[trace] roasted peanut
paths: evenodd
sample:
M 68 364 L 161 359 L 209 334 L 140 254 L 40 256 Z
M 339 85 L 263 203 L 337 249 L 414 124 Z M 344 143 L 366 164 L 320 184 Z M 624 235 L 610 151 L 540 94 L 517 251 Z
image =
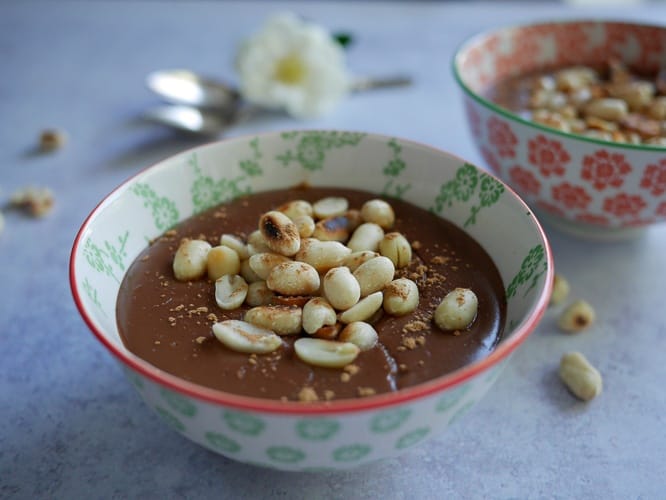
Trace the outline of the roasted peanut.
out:
M 295 260 L 305 262 L 311 265 L 320 273 L 324 273 L 333 268 L 342 265 L 346 257 L 351 254 L 351 250 L 341 243 L 336 241 L 320 241 L 316 239 L 306 239 L 302 241 L 300 251 L 294 256 Z
M 560 70 L 555 75 L 555 79 L 557 88 L 564 91 L 574 90 L 583 87 L 585 87 L 597 80 L 597 75 L 595 71 L 590 68 L 577 66 Z
M 320 278 L 316 269 L 310 265 L 303 262 L 290 261 L 278 264 L 272 268 L 267 277 L 266 282 L 268 288 L 282 295 L 308 295 L 312 294 L 318 290 L 320 286 Z
M 259 327 L 271 330 L 279 335 L 292 335 L 300 333 L 302 326 L 302 309 L 288 306 L 272 305 L 267 306 L 258 306 L 251 309 L 246 312 L 243 320 Z
M 396 268 L 406 267 L 410 263 L 412 256 L 412 249 L 410 244 L 406 238 L 400 233 L 396 232 L 392 232 L 386 234 L 379 244 L 379 253 L 391 260 Z
M 340 342 L 315 338 L 299 338 L 294 344 L 294 349 L 298 357 L 303 361 L 309 364 L 316 366 L 340 368 L 351 363 L 356 358 L 360 351 L 358 346 L 350 342 Z
M 643 108 L 651 103 L 655 93 L 655 87 L 652 82 L 642 81 L 633 81 L 621 84 L 609 85 L 609 92 L 611 96 L 624 100 L 632 111 L 641 111 Z
M 206 272 L 208 254 L 212 247 L 207 241 L 186 238 L 181 241 L 175 254 L 172 265 L 175 278 L 179 281 L 188 281 L 201 278 Z
M 260 280 L 266 280 L 271 270 L 280 263 L 291 262 L 291 259 L 282 255 L 273 253 L 259 253 L 250 256 L 248 260 L 250 269 L 258 276 Z
M 347 245 L 353 252 L 368 251 L 377 251 L 380 242 L 384 236 L 384 230 L 378 225 L 374 223 L 363 223 L 355 230 L 347 244 Z
M 249 284 L 247 292 L 246 301 L 247 304 L 252 307 L 271 304 L 275 293 L 267 287 L 265 281 L 257 281 Z
M 362 264 L 380 255 L 378 252 L 368 251 L 366 250 L 352 253 L 347 256 L 344 260 L 342 264 L 347 267 L 353 272 Z
M 300 236 L 302 244 L 304 238 L 309 238 L 313 235 L 315 228 L 315 223 L 312 217 L 308 215 L 301 215 L 294 218 L 293 221 L 296 226 Z
M 395 221 L 395 214 L 393 209 L 390 204 L 383 200 L 379 199 L 373 199 L 364 203 L 361 208 L 360 214 L 364 222 L 370 222 L 375 223 L 385 230 L 392 228 Z
M 220 245 L 228 247 L 232 249 L 237 253 L 240 260 L 244 260 L 249 258 L 249 254 L 247 246 L 241 239 L 233 235 L 227 234 L 223 234 L 220 238 Z
M 400 278 L 390 282 L 384 289 L 383 294 L 383 307 L 386 312 L 394 316 L 402 316 L 412 312 L 417 308 L 419 301 L 419 292 L 416 283 L 406 278 Z
M 318 219 L 324 219 L 326 218 L 344 214 L 348 207 L 348 201 L 346 198 L 338 197 L 327 197 L 317 201 L 312 205 L 314 217 Z
M 241 306 L 247 297 L 248 286 L 244 279 L 238 275 L 233 275 L 225 274 L 215 281 L 215 299 L 218 306 L 224 310 L 232 310 Z
M 220 245 L 210 249 L 207 255 L 207 273 L 210 280 L 214 281 L 225 275 L 237 275 L 240 271 L 240 259 L 238 253 L 228 246 Z
M 43 152 L 50 152 L 62 148 L 66 144 L 68 137 L 66 132 L 56 129 L 46 129 L 41 132 L 39 139 L 39 149 Z
M 383 289 L 386 285 L 392 281 L 395 271 L 395 267 L 392 261 L 388 258 L 383 256 L 379 256 L 360 265 L 353 273 L 360 286 L 360 292 L 362 297 Z
M 586 115 L 592 116 L 611 121 L 618 121 L 625 117 L 629 112 L 627 103 L 621 99 L 611 98 L 603 98 L 593 100 L 587 104 L 584 109 Z
M 563 311 L 558 320 L 558 325 L 563 331 L 571 333 L 579 332 L 589 327 L 594 321 L 596 317 L 595 311 L 589 303 L 583 300 L 577 300 L 571 304 Z
M 350 235 L 349 222 L 344 215 L 339 215 L 319 220 L 315 225 L 312 237 L 320 240 L 321 241 L 333 241 L 344 242 L 348 240 Z
M 330 304 L 336 309 L 341 310 L 345 310 L 357 303 L 361 295 L 360 284 L 347 267 L 336 267 L 329 270 L 324 277 L 322 283 L 322 287 L 324 295 Z
M 29 215 L 33 217 L 43 217 L 49 214 L 52 210 L 55 202 L 55 198 L 53 192 L 47 187 L 39 187 L 29 186 L 16 190 L 11 194 L 9 202 L 11 206 L 22 210 Z
M 307 216 L 312 217 L 313 213 L 313 209 L 312 204 L 308 202 L 303 200 L 294 200 L 283 204 L 276 209 L 281 212 L 294 221 L 299 217 L 303 216 Z
M 297 253 L 300 247 L 300 237 L 298 229 L 291 219 L 281 212 L 277 211 L 269 211 L 260 218 L 259 225 L 259 229 L 267 245 L 273 252 L 286 256 L 292 256 Z
M 360 321 L 356 321 L 348 324 L 340 333 L 337 339 L 342 342 L 349 342 L 358 346 L 361 351 L 365 351 L 374 347 L 377 343 L 378 339 L 378 335 L 375 329 L 370 324 Z
M 251 233 L 248 237 L 247 241 L 248 255 L 250 256 L 259 253 L 268 253 L 272 251 L 268 246 L 260 230 L 257 229 Z
M 591 365 L 584 355 L 578 352 L 571 352 L 562 356 L 559 369 L 559 375 L 561 379 L 567 387 L 574 395 L 582 400 L 588 401 L 599 395 L 602 391 L 603 384 L 601 375 L 598 370 Z
M 382 307 L 383 299 L 383 295 L 381 291 L 377 291 L 368 295 L 349 308 L 339 314 L 339 321 L 346 324 L 359 321 L 367 321 Z
M 478 300 L 476 295 L 472 290 L 464 288 L 457 288 L 447 294 L 436 309 L 434 316 L 435 323 L 443 330 L 459 330 L 466 329 L 473 322 L 476 317 L 478 306 Z
M 217 339 L 226 346 L 235 351 L 244 353 L 257 354 L 263 354 L 271 352 L 279 348 L 282 344 L 281 338 L 269 329 L 262 328 L 243 321 L 235 320 L 226 320 L 226 321 L 215 323 L 212 328 L 214 334 Z
M 241 261 L 240 270 L 240 274 L 248 284 L 261 281 L 266 281 L 259 277 L 250 266 L 249 259 Z
M 303 329 L 309 334 L 314 334 L 319 330 L 325 326 L 335 325 L 337 321 L 336 313 L 332 306 L 323 298 L 319 297 L 314 297 L 307 302 L 303 308 L 302 321 Z

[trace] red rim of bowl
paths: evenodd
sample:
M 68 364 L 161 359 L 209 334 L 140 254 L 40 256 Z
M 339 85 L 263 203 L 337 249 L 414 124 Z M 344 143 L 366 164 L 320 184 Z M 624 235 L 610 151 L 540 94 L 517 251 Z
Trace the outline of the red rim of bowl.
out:
M 103 345 L 126 366 L 164 387 L 195 399 L 236 409 L 286 415 L 313 415 L 347 413 L 382 409 L 422 398 L 465 382 L 508 357 L 529 335 L 538 324 L 548 306 L 554 273 L 552 252 L 546 234 L 533 213 L 531 218 L 544 246 L 547 267 L 545 284 L 531 312 L 516 329 L 510 337 L 500 342 L 493 352 L 481 360 L 463 367 L 451 373 L 399 391 L 356 399 L 344 399 L 325 402 L 304 403 L 293 401 L 286 402 L 231 394 L 189 382 L 157 368 L 125 349 L 117 347 L 96 325 L 84 306 L 76 279 L 76 257 L 80 243 L 90 224 L 100 211 L 111 202 L 137 177 L 158 167 L 172 157 L 198 149 L 232 141 L 244 140 L 248 137 L 274 136 L 283 132 L 250 134 L 200 145 L 170 156 L 147 167 L 126 180 L 103 198 L 85 219 L 75 238 L 70 255 L 69 272 L 70 287 L 75 304 L 86 325 Z M 474 167 L 490 175 L 504 186 L 507 191 L 522 205 L 526 212 L 533 212 L 512 188 L 492 174 L 476 166 Z M 419 142 L 395 137 L 402 142 L 409 143 L 455 158 L 465 163 L 470 163 L 452 154 Z M 368 133 L 372 136 L 382 138 L 382 134 Z
M 454 79 L 465 94 L 485 107 L 506 118 L 523 125 L 541 130 L 547 133 L 608 147 L 649 152 L 662 152 L 666 150 L 665 146 L 645 144 L 633 144 L 610 141 L 605 141 L 573 133 L 561 131 L 535 122 L 520 116 L 492 102 L 470 88 L 461 73 L 460 66 L 462 58 L 465 57 L 467 51 L 487 38 L 493 35 L 511 30 L 519 30 L 531 27 L 542 26 L 586 24 L 611 24 L 622 25 L 639 28 L 647 28 L 658 29 L 666 31 L 666 27 L 652 24 L 609 19 L 600 19 L 590 18 L 588 19 L 570 19 L 554 20 L 543 22 L 526 23 L 511 25 L 507 25 L 480 32 L 464 40 L 455 51 L 451 62 Z

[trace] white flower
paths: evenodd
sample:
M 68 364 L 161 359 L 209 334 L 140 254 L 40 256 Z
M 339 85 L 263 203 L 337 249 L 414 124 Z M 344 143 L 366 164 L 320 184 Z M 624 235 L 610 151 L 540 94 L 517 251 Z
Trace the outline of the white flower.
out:
M 347 71 L 344 50 L 322 27 L 304 21 L 292 14 L 275 15 L 268 20 L 262 30 L 244 42 L 238 53 L 236 63 L 239 74 L 241 93 L 249 102 L 275 109 L 284 109 L 294 117 L 307 118 L 322 115 L 330 111 L 348 92 L 350 79 Z

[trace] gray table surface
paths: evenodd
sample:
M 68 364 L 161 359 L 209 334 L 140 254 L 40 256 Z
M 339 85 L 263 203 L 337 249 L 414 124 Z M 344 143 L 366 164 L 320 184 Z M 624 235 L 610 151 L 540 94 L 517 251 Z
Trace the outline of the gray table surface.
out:
M 334 127 L 378 132 L 423 141 L 483 165 L 466 127 L 459 95 L 449 69 L 453 51 L 465 37 L 495 25 L 538 19 L 599 16 L 666 23 L 666 6 L 577 10 L 554 4 L 450 3 L 286 3 L 118 1 L 32 3 L 19 1 L 0 4 L 0 204 L 16 189 L 28 185 L 50 186 L 58 197 L 54 213 L 40 221 L 9 212 L 0 239 L 0 498 L 664 498 L 666 479 L 666 271 L 666 226 L 652 227 L 639 239 L 607 245 L 576 240 L 547 227 L 559 272 L 570 278 L 573 296 L 588 299 L 596 308 L 599 320 L 591 330 L 575 337 L 558 333 L 553 310 L 518 352 L 486 398 L 457 427 L 396 459 L 345 473 L 309 474 L 281 473 L 239 464 L 202 449 L 169 430 L 140 400 L 113 359 L 86 329 L 71 300 L 67 273 L 70 248 L 79 225 L 98 201 L 118 184 L 141 169 L 198 141 L 141 121 L 137 116 L 157 100 L 142 86 L 145 74 L 157 68 L 186 67 L 234 80 L 232 60 L 237 41 L 254 30 L 270 12 L 291 9 L 333 28 L 353 32 L 357 43 L 349 50 L 349 66 L 359 74 L 409 73 L 417 80 L 413 88 L 351 96 L 331 116 L 305 123 L 279 117 L 247 123 L 228 135 L 296 127 Z M 584 351 L 604 375 L 605 391 L 588 405 L 575 400 L 560 383 L 555 372 L 560 355 L 569 349 Z M 40 155 L 33 150 L 40 130 L 56 126 L 70 133 L 68 146 L 54 154 Z

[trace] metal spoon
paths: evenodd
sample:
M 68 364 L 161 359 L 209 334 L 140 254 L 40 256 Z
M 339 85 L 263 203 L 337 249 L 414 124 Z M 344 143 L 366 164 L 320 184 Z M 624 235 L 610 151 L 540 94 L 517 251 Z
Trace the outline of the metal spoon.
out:
M 183 105 L 165 105 L 154 107 L 143 113 L 143 118 L 158 123 L 187 132 L 207 136 L 215 136 L 239 121 L 234 114 L 227 113 Z
M 178 70 L 163 70 L 150 73 L 146 79 L 147 87 L 168 102 L 174 104 L 153 108 L 144 113 L 144 118 L 175 128 L 192 133 L 210 136 L 218 135 L 230 126 L 247 118 L 259 110 L 243 102 L 239 91 L 227 84 L 198 75 L 188 70 L 176 69 Z M 356 80 L 351 87 L 351 92 L 356 92 L 379 88 L 386 88 L 410 85 L 413 81 L 405 75 L 385 78 L 364 78 Z
M 145 80 L 148 88 L 168 102 L 198 107 L 206 107 L 229 110 L 238 105 L 241 99 L 241 94 L 237 89 L 223 82 L 214 80 L 185 69 L 175 69 L 171 70 L 161 70 L 150 73 Z M 364 78 L 356 79 L 351 85 L 350 92 L 357 92 L 380 88 L 387 88 L 411 85 L 412 81 L 409 77 L 401 75 L 381 78 Z
M 148 88 L 168 102 L 190 106 L 215 108 L 225 110 L 231 110 L 240 104 L 241 96 L 238 90 L 222 82 L 216 81 L 183 69 L 154 71 L 146 77 L 146 84 Z

